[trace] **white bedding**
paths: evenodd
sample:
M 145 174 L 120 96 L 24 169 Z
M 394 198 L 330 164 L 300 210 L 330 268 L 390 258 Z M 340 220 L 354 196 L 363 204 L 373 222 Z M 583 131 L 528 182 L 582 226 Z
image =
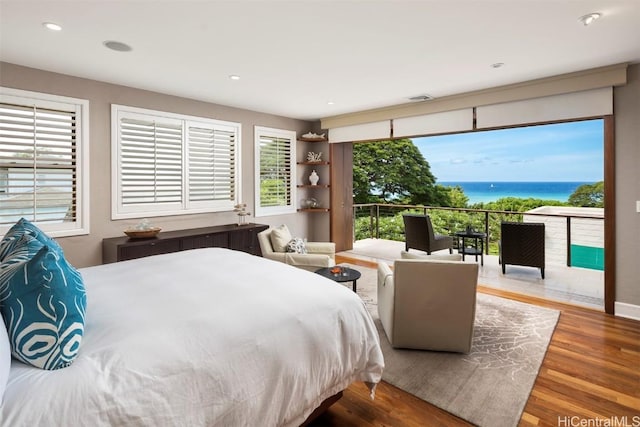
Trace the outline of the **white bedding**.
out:
M 88 303 L 85 333 L 79 355 L 71 366 L 57 371 L 44 371 L 13 360 L 4 401 L 0 407 L 0 425 L 5 426 L 100 426 L 105 425 L 196 426 L 298 426 L 325 399 L 358 380 L 374 384 L 380 381 L 384 363 L 375 326 L 361 299 L 347 287 L 310 272 L 240 252 L 215 247 L 182 252 L 81 269 L 85 281 Z

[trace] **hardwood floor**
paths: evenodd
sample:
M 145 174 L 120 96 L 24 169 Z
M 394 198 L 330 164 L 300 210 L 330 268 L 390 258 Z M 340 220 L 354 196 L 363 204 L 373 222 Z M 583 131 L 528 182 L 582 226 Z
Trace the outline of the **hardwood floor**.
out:
M 519 423 L 520 426 L 640 426 L 640 322 L 608 315 L 598 311 L 479 286 L 479 292 L 490 294 L 528 303 L 560 310 L 561 315 L 536 381 Z M 311 425 L 315 427 L 328 426 L 387 426 L 391 427 L 444 426 L 466 426 L 470 424 L 383 381 L 378 387 L 375 400 L 370 400 L 367 388 L 361 383 L 353 384 L 346 390 L 343 397 Z M 375 268 L 375 264 L 349 258 L 336 260 Z

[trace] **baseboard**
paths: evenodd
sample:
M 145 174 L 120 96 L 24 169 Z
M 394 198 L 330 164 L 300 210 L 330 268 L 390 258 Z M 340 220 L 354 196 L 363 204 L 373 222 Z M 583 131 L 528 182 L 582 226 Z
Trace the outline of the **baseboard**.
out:
M 623 317 L 636 320 L 640 320 L 640 305 L 636 305 L 625 303 L 619 302 L 615 302 L 615 316 Z

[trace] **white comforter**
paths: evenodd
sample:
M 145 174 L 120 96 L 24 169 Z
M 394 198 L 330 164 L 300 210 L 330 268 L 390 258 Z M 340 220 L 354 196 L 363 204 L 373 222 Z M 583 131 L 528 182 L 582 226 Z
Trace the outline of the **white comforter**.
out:
M 325 399 L 358 380 L 374 384 L 380 381 L 384 363 L 375 326 L 359 297 L 346 287 L 315 274 L 280 263 L 226 249 L 211 248 L 188 251 L 81 269 L 86 285 L 88 302 L 85 334 L 78 358 L 70 367 L 55 371 L 44 371 L 13 360 L 8 385 L 0 411 L 0 425 L 5 426 L 102 426 L 106 425 L 189 426 L 297 426 Z

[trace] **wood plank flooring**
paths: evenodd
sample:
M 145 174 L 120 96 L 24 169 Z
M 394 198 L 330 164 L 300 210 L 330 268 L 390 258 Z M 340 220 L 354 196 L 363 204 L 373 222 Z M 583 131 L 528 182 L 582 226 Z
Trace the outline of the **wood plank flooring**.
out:
M 479 292 L 490 294 L 528 303 L 560 310 L 561 315 L 536 381 L 518 426 L 624 426 L 640 426 L 640 322 L 608 315 L 598 311 L 479 286 Z M 370 400 L 367 388 L 361 383 L 352 384 L 345 392 L 343 397 L 311 425 L 315 427 L 387 426 L 391 427 L 466 426 L 470 424 L 389 384 L 382 382 L 377 389 L 375 400 Z M 376 268 L 375 263 L 348 258 L 336 260 Z

